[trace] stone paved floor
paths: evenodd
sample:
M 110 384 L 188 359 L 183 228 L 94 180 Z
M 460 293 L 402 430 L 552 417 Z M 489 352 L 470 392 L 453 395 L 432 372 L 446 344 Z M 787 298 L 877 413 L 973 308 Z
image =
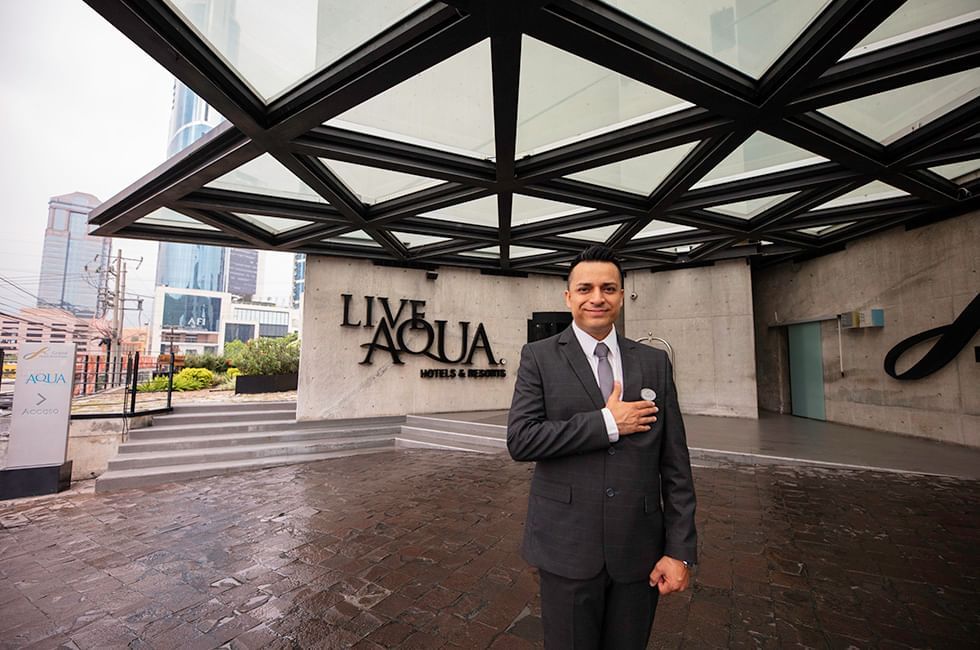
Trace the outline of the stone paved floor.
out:
M 440 648 L 540 648 L 536 576 L 517 555 L 530 469 L 507 458 L 421 450 L 402 450 L 104 495 L 84 491 L 0 504 L 0 647 L 141 648 Z M 771 647 L 860 648 L 975 647 L 980 627 L 980 482 L 804 468 L 696 467 L 702 558 L 693 590 L 661 600 L 650 648 Z

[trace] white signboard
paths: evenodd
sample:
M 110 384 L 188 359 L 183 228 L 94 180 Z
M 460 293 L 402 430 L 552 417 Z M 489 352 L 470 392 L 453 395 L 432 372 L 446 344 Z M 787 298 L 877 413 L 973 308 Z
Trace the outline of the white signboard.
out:
M 73 387 L 75 359 L 75 343 L 26 343 L 19 347 L 11 426 L 7 457 L 7 469 L 61 465 L 66 459 L 70 410 Z

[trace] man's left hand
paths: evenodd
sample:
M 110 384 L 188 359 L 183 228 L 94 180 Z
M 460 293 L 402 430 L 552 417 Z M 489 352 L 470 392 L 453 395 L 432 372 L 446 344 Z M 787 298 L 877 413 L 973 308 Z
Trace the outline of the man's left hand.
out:
M 682 561 L 664 555 L 657 563 L 650 574 L 649 581 L 651 587 L 658 587 L 660 594 L 663 595 L 674 592 L 684 591 L 689 586 L 690 570 Z

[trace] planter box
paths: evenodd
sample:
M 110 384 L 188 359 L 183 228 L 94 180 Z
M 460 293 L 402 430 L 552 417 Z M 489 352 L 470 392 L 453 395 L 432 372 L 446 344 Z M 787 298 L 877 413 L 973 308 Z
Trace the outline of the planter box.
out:
M 251 376 L 239 375 L 236 379 L 235 394 L 252 394 L 259 393 L 278 392 L 296 390 L 298 385 L 298 373 L 289 373 L 291 374 L 269 375 L 255 375 Z

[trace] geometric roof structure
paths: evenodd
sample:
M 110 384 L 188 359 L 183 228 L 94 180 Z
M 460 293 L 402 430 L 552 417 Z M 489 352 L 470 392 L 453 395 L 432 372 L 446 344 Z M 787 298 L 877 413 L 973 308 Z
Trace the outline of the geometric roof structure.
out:
M 365 258 L 406 266 L 456 265 L 506 273 L 565 274 L 569 260 L 588 242 L 603 242 L 617 250 L 627 269 L 667 269 L 743 257 L 762 264 L 835 252 L 848 242 L 896 225 L 921 226 L 980 208 L 980 15 L 975 0 L 913 2 L 849 0 L 689 1 L 675 5 L 637 0 L 486 0 L 351 2 L 332 0 L 265 2 L 86 0 L 88 4 L 225 117 L 226 121 L 91 213 L 97 234 Z

